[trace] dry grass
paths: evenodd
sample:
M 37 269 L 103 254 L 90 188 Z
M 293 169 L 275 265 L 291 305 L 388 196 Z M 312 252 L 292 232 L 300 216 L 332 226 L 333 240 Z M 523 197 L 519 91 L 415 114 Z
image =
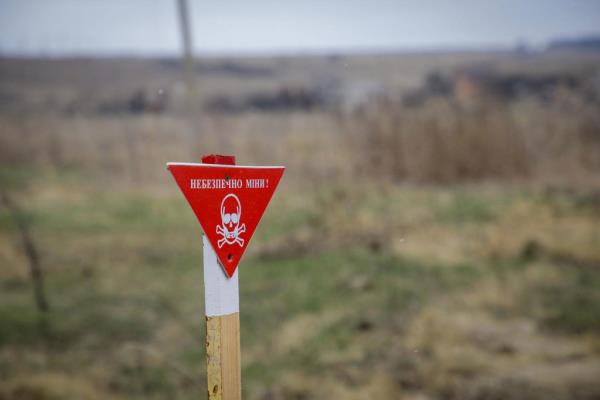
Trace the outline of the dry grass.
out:
M 594 105 L 582 102 L 575 94 L 563 94 L 548 104 L 528 99 L 509 104 L 483 102 L 474 107 L 462 105 L 456 101 L 441 98 L 431 101 L 421 109 L 406 109 L 394 101 L 382 100 L 358 112 L 343 125 L 349 133 L 350 150 L 360 160 L 356 169 L 371 177 L 387 176 L 404 181 L 439 183 L 468 182 L 487 180 L 577 183 L 596 178 L 600 170 L 600 118 Z
M 71 170 L 109 180 L 111 184 L 132 184 L 146 187 L 163 188 L 170 183 L 164 169 L 165 162 L 175 160 L 198 160 L 200 155 L 215 152 L 236 155 L 241 164 L 284 164 L 288 167 L 287 175 L 293 182 L 306 182 L 313 180 L 336 179 L 343 171 L 346 161 L 345 155 L 331 150 L 340 146 L 334 133 L 335 125 L 333 118 L 323 114 L 298 114 L 273 116 L 258 113 L 232 117 L 202 115 L 192 123 L 171 116 L 155 116 L 89 119 L 65 119 L 54 117 L 33 117 L 26 120 L 5 118 L 0 135 L 0 157 L 5 167 L 15 167 L 43 168 L 49 171 Z
M 23 119 L 4 117 L 0 129 L 0 158 L 5 166 L 25 164 L 55 170 L 67 169 L 90 172 L 117 182 L 163 186 L 165 182 L 164 163 L 170 160 L 196 160 L 199 154 L 218 152 L 236 154 L 241 163 L 284 164 L 288 166 L 288 176 L 294 183 L 307 184 L 334 180 L 338 182 L 363 177 L 371 179 L 426 183 L 446 183 L 487 181 L 528 182 L 592 186 L 597 183 L 600 170 L 600 118 L 594 107 L 569 100 L 558 100 L 552 104 L 524 101 L 508 105 L 488 104 L 476 109 L 469 109 L 440 98 L 421 109 L 406 109 L 392 102 L 379 102 L 353 115 L 320 113 L 265 114 L 251 113 L 234 116 L 202 114 L 193 121 L 167 116 L 65 119 L 51 116 Z
M 288 170 L 244 261 L 241 289 L 244 396 L 256 400 L 303 399 L 573 399 L 590 400 L 600 395 L 597 379 L 600 355 L 598 195 L 593 189 L 600 168 L 599 119 L 596 110 L 568 92 L 545 104 L 529 99 L 507 104 L 482 104 L 470 108 L 439 98 L 418 109 L 405 109 L 393 101 L 374 102 L 360 112 L 201 114 L 187 120 L 177 110 L 161 115 L 86 116 L 51 113 L 0 114 L 0 183 L 17 197 L 28 215 L 46 272 L 52 311 L 50 324 L 44 328 L 33 309 L 24 259 L 9 215 L 0 209 L 0 399 L 192 399 L 205 392 L 200 255 L 199 229 L 163 167 L 170 160 L 192 161 L 207 152 L 234 153 L 242 164 L 284 164 Z M 350 80 L 379 76 L 395 88 L 411 87 L 432 64 L 457 65 L 467 60 L 490 59 L 512 69 L 504 55 L 449 55 L 251 60 L 246 63 L 278 70 L 277 78 L 243 79 L 216 77 L 207 95 L 277 87 L 292 82 L 313 82 L 324 70 Z M 50 67 L 57 81 L 49 85 L 11 78 L 10 88 L 69 97 L 80 84 L 91 90 L 108 78 L 90 83 L 80 71 L 72 88 L 62 63 Z M 124 69 L 168 86 L 173 78 L 162 70 L 133 63 Z M 135 88 L 137 83 L 120 77 L 114 85 Z M 24 70 L 44 82 L 45 71 Z M 98 66 L 98 76 L 111 75 Z

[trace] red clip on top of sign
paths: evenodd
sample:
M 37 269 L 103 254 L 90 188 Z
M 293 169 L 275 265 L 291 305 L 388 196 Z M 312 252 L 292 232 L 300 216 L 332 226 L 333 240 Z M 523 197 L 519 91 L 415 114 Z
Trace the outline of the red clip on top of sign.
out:
M 230 156 L 208 156 L 202 159 L 204 163 L 168 163 L 167 165 L 201 225 L 227 275 L 231 277 L 235 271 L 244 252 L 284 172 L 285 167 L 261 167 L 228 165 L 224 163 L 234 163 L 235 159 Z M 219 161 L 223 164 L 211 164 Z

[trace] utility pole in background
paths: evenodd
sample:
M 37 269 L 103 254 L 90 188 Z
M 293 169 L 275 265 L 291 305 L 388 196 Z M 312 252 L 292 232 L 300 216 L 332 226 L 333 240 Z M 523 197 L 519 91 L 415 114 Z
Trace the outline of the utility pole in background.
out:
M 188 99 L 188 112 L 191 117 L 197 110 L 196 107 L 198 105 L 197 100 L 197 94 L 194 77 L 194 67 L 193 46 L 191 32 L 191 27 L 189 17 L 189 9 L 187 0 L 177 0 L 178 5 L 179 23 L 181 29 L 181 33 L 183 52 L 183 59 L 185 78 L 186 87 Z

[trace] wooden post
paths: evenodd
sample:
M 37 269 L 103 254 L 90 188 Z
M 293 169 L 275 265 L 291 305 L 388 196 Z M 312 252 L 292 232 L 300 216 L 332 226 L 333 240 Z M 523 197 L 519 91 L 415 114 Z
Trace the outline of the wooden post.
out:
M 240 332 L 239 311 L 239 290 L 238 271 L 229 279 L 218 262 L 217 256 L 209 240 L 204 236 L 204 271 L 206 327 L 207 377 L 208 400 L 241 400 Z M 235 164 L 235 159 L 231 157 L 208 156 L 203 158 L 203 163 L 220 164 Z
M 241 395 L 239 300 L 238 270 L 229 280 L 218 263 L 216 255 L 208 239 L 204 236 L 204 266 L 205 288 L 206 340 L 207 364 L 207 378 L 208 398 L 212 400 L 241 400 Z
M 207 368 L 208 399 L 214 400 L 241 400 L 240 346 L 239 323 L 239 313 L 235 313 L 223 316 L 206 317 L 206 334 Z
M 285 170 L 284 166 L 235 166 L 234 156 L 209 155 L 202 158 L 202 163 L 192 163 L 170 162 L 167 166 L 203 228 L 203 253 L 205 300 L 208 398 L 217 400 L 241 400 L 240 343 L 238 264 Z

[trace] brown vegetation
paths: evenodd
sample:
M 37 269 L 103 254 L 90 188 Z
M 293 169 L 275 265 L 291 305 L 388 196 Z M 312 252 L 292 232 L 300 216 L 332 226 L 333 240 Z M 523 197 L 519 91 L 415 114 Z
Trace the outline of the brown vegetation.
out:
M 474 53 L 204 60 L 197 70 L 201 105 L 196 115 L 186 115 L 177 65 L 167 60 L 0 60 L 0 186 L 20 207 L 45 273 L 44 287 L 52 306 L 43 333 L 31 297 L 27 258 L 19 246 L 19 228 L 5 206 L 0 209 L 0 399 L 193 399 L 205 392 L 199 227 L 164 168 L 167 161 L 196 161 L 205 153 L 234 153 L 241 164 L 286 164 L 286 175 L 243 261 L 241 330 L 244 398 L 260 400 L 307 399 L 524 399 L 591 400 L 600 396 L 597 378 L 600 370 L 599 225 L 600 121 L 596 106 L 575 86 L 553 85 L 548 96 L 479 97 L 471 86 L 428 94 L 419 105 L 407 104 L 405 94 L 421 86 L 427 72 L 440 69 L 452 75 L 461 65 L 489 61 L 497 74 L 568 74 L 594 76 L 600 57 L 589 53 L 568 59 L 556 54 L 527 55 Z M 333 87 L 328 106 L 305 107 L 303 87 L 325 92 Z M 212 112 L 204 107 L 217 97 L 245 104 L 234 113 Z M 149 94 L 164 89 L 169 96 L 154 104 L 152 97 L 135 95 L 142 87 Z M 270 94 L 265 110 L 248 101 L 255 94 Z M 111 112 L 96 112 L 108 103 Z
M 441 97 L 434 98 L 419 109 L 407 108 L 396 102 L 384 100 L 369 105 L 345 121 L 345 129 L 350 136 L 352 153 L 360 160 L 359 165 L 369 176 L 389 176 L 400 181 L 444 183 L 499 180 L 504 181 L 551 181 L 572 182 L 595 178 L 600 172 L 600 116 L 595 105 L 582 102 L 580 98 L 570 93 L 558 94 L 550 104 L 526 99 L 508 104 L 500 102 L 481 102 L 470 108 L 455 100 Z

